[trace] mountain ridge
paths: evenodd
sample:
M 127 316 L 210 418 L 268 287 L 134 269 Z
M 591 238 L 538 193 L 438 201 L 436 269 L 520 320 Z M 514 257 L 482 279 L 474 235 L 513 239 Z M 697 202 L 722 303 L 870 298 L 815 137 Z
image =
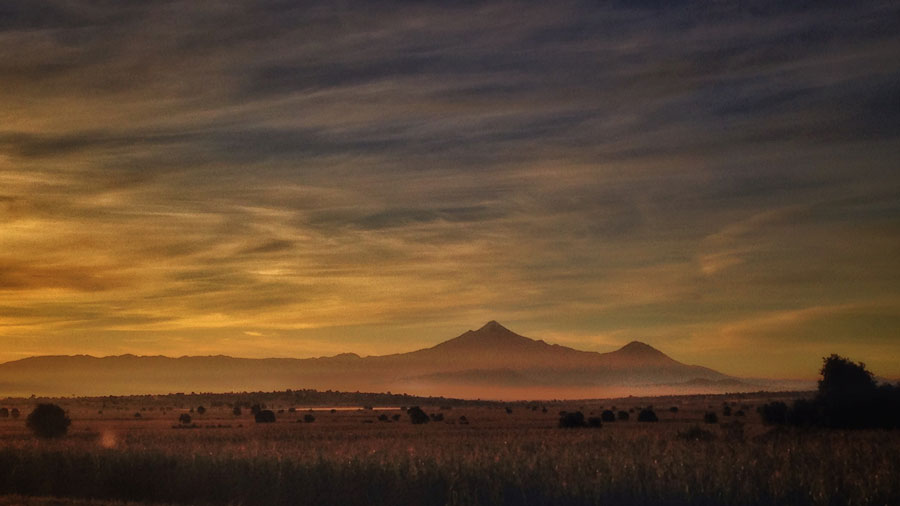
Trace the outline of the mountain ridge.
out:
M 306 388 L 346 390 L 375 389 L 428 395 L 505 397 L 504 388 L 518 396 L 532 388 L 549 388 L 566 395 L 602 394 L 604 390 L 626 388 L 638 391 L 661 385 L 697 385 L 696 391 L 713 389 L 718 385 L 734 385 L 737 379 L 703 366 L 682 364 L 651 345 L 635 340 L 616 350 L 604 353 L 580 350 L 522 336 L 493 320 L 476 330 L 470 330 L 429 347 L 403 353 L 361 357 L 353 352 L 314 358 L 244 358 L 221 355 L 145 356 L 130 354 L 96 357 L 89 355 L 59 355 L 30 357 L 0 364 L 0 375 L 1 395 L 35 393 L 39 394 L 84 395 L 163 393 L 174 391 L 240 391 L 293 388 Z

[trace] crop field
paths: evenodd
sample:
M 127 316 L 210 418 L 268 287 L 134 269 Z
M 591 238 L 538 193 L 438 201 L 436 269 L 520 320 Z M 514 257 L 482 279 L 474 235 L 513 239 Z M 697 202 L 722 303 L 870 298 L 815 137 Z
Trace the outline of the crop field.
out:
M 269 405 L 278 421 L 258 424 L 247 408 L 237 416 L 228 402 L 204 406 L 131 399 L 114 404 L 95 400 L 58 399 L 73 421 L 66 437 L 49 440 L 35 439 L 23 422 L 34 401 L 8 401 L 3 407 L 19 409 L 20 418 L 0 418 L 0 505 L 101 504 L 477 504 L 544 505 L 616 504 L 803 505 L 900 504 L 900 435 L 895 431 L 799 431 L 763 426 L 754 408 L 774 395 L 735 395 L 457 406 L 422 406 L 425 412 L 444 419 L 414 426 L 400 406 L 352 407 Z M 602 423 L 602 427 L 559 428 L 560 412 L 581 411 L 587 419 L 599 417 L 604 410 L 629 412 L 629 419 Z M 659 422 L 638 422 L 639 411 L 652 405 Z M 709 412 L 717 413 L 715 424 L 703 420 Z M 191 416 L 190 424 L 178 421 L 182 413 Z

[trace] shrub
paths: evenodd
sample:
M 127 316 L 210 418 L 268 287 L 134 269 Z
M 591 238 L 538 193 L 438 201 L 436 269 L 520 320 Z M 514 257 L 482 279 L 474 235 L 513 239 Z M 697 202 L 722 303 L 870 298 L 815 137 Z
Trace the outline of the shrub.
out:
M 255 414 L 255 419 L 256 423 L 274 423 L 276 420 L 275 413 L 270 410 L 261 410 Z
M 559 420 L 559 427 L 564 428 L 570 428 L 585 427 L 585 417 L 581 411 L 577 411 L 575 412 L 562 412 L 564 413 Z
M 8 418 L 9 416 L 9 409 L 4 407 L 5 408 L 0 408 L 0 418 Z
M 601 418 L 603 422 L 613 422 L 617 419 L 615 413 L 611 410 L 604 410 L 601 414 Z
M 469 424 L 469 422 L 466 416 L 464 415 L 459 417 L 459 424 L 465 425 Z
M 707 430 L 703 429 L 696 425 L 694 425 L 686 431 L 677 433 L 677 438 L 688 441 L 713 441 L 716 437 L 713 433 Z
M 718 417 L 716 413 L 714 412 L 707 412 L 704 416 L 704 422 L 708 424 L 714 424 L 718 423 Z
M 190 424 L 192 422 L 192 418 L 189 414 L 185 413 L 182 413 L 179 417 L 178 419 L 181 424 L 186 425 Z
M 673 406 L 669 408 L 669 411 L 672 413 L 678 413 L 679 409 L 678 407 L 674 406 Z
M 628 421 L 630 417 L 629 413 L 626 411 L 622 410 L 617 413 L 617 416 L 618 420 L 623 421 Z
M 434 413 L 430 415 L 431 420 L 435 421 L 436 422 L 444 421 L 444 417 L 443 413 Z
M 786 424 L 788 407 L 784 402 L 773 402 L 760 406 L 757 410 L 765 424 L 773 425 L 774 424 Z
M 311 423 L 315 422 L 316 419 L 314 415 L 310 414 L 304 414 L 303 419 L 304 423 Z
M 408 409 L 407 412 L 408 415 L 412 424 L 424 424 L 429 422 L 430 420 L 429 416 L 418 406 L 413 406 Z
M 513 412 L 511 407 L 507 407 L 506 406 L 505 411 L 508 414 L 512 414 L 512 412 Z
M 242 411 L 241 407 L 236 405 L 234 407 L 232 411 L 234 416 L 240 416 L 242 415 Z
M 723 408 L 722 412 L 723 416 L 725 416 L 727 417 L 732 415 L 732 410 L 730 406 L 725 405 Z
M 71 421 L 62 408 L 54 404 L 39 404 L 27 417 L 26 425 L 34 432 L 36 436 L 44 438 L 53 438 L 60 437 L 65 435 L 71 423 Z
M 599 417 L 589 417 L 587 421 L 588 426 L 596 428 L 602 427 L 602 419 Z
M 197 414 L 201 415 L 205 414 L 206 410 L 206 408 L 205 407 L 201 405 L 202 406 L 198 406 L 196 410 Z
M 19 418 L 20 414 L 20 412 L 18 408 L 12 408 L 10 412 L 10 416 L 14 419 L 15 419 Z
M 389 417 L 385 414 L 381 414 L 378 416 L 378 420 L 381 422 L 387 422 L 389 421 Z
M 654 411 L 650 408 L 641 410 L 638 416 L 638 422 L 658 422 L 658 418 Z

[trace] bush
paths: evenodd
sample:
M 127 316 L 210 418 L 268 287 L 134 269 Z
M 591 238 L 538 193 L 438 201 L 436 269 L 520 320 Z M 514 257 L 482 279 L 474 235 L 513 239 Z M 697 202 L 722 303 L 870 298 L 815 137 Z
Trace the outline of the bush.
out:
M 601 418 L 603 422 L 613 422 L 617 419 L 615 413 L 611 410 L 604 410 L 601 414 Z
M 10 416 L 14 419 L 15 419 L 19 418 L 20 414 L 20 412 L 18 408 L 12 408 L 10 412 Z
M 678 433 L 676 438 L 689 441 L 711 441 L 716 438 L 714 434 L 707 430 L 703 429 L 696 425 L 694 425 L 686 431 Z
M 650 408 L 641 410 L 638 416 L 638 422 L 658 422 L 658 418 L 654 411 Z
M 0 408 L 0 418 L 8 418 L 9 416 L 9 412 L 8 408 L 7 408 L 3 407 L 5 408 Z
M 626 411 L 622 410 L 617 413 L 617 417 L 619 421 L 628 421 L 630 417 L 629 413 Z
M 786 423 L 787 419 L 788 406 L 783 402 L 773 402 L 760 406 L 757 410 L 765 424 L 772 425 L 782 424 Z
M 436 422 L 444 421 L 444 417 L 443 413 L 434 413 L 430 415 L 431 420 L 435 421 Z
M 672 413 L 678 413 L 679 409 L 678 407 L 674 406 L 673 406 L 669 408 L 669 411 Z
M 598 428 L 602 427 L 602 419 L 599 417 L 589 417 L 587 421 L 588 426 L 596 428 Z
M 458 421 L 460 425 L 465 425 L 469 424 L 469 422 L 466 416 L 464 415 L 462 416 L 460 416 Z
M 276 420 L 275 413 L 270 410 L 261 410 L 255 414 L 255 419 L 256 423 L 274 423 Z
M 316 419 L 314 415 L 310 414 L 304 414 L 303 419 L 304 423 L 311 423 L 315 422 Z
M 197 414 L 201 415 L 205 414 L 206 410 L 206 408 L 205 407 L 201 405 L 202 406 L 198 406 L 196 410 Z
M 585 427 L 585 417 L 581 411 L 577 411 L 575 412 L 564 412 L 559 420 L 559 428 L 570 428 Z
M 412 424 L 427 424 L 430 420 L 429 416 L 418 406 L 413 406 L 408 409 L 407 412 L 408 415 Z
M 726 405 L 726 406 L 723 407 L 722 414 L 727 417 L 732 415 L 732 411 L 731 407 Z
M 718 417 L 716 413 L 714 412 L 707 412 L 704 416 L 704 422 L 708 424 L 714 424 L 718 423 Z
M 71 421 L 62 408 L 54 404 L 39 404 L 27 417 L 26 425 L 34 432 L 36 436 L 44 438 L 53 438 L 60 437 L 65 435 L 71 423 Z
M 242 411 L 241 407 L 236 405 L 234 407 L 232 411 L 234 416 L 240 416 L 242 415 Z
M 182 413 L 179 417 L 178 419 L 181 424 L 186 425 L 190 424 L 192 422 L 192 418 L 189 414 L 185 413 Z

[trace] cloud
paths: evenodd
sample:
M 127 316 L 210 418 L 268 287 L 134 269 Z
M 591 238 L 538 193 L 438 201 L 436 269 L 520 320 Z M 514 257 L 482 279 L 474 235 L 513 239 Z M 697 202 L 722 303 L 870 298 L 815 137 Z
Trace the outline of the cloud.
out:
M 872 0 L 853 6 L 825 2 L 799 9 L 777 2 L 711 5 L 695 2 L 523 5 L 513 4 L 444 4 L 232 2 L 217 5 L 180 1 L 104 4 L 52 1 L 9 3 L 0 17 L 0 125 L 0 308 L 0 337 L 25 349 L 57 350 L 66 335 L 71 347 L 187 351 L 193 343 L 250 355 L 253 332 L 264 333 L 267 350 L 403 351 L 398 343 L 417 347 L 414 337 L 390 337 L 390 328 L 436 340 L 438 333 L 499 318 L 586 344 L 642 338 L 685 345 L 732 323 L 805 307 L 835 307 L 888 300 L 897 295 L 897 177 L 896 54 L 900 41 L 896 2 Z M 336 329 L 354 329 L 344 348 Z M 900 353 L 883 342 L 887 357 Z

